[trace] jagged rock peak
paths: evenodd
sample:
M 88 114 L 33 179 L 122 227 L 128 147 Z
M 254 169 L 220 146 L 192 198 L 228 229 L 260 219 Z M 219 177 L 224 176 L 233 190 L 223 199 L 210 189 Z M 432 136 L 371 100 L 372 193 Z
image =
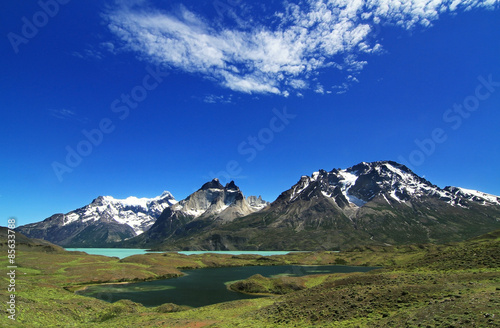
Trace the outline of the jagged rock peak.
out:
M 160 199 L 167 198 L 174 198 L 174 196 L 168 191 L 163 191 L 163 192 L 159 197 Z
M 105 198 L 103 197 L 105 196 L 98 196 L 98 197 L 92 200 L 91 204 L 102 204 Z
M 264 208 L 270 204 L 270 203 L 262 199 L 262 196 L 259 195 L 258 197 L 256 196 L 248 196 L 246 199 L 249 205 L 253 208 L 257 210 L 260 210 Z
M 363 162 L 346 169 L 334 169 L 329 172 L 322 170 L 315 172 L 310 176 L 302 176 L 298 182 L 287 191 L 281 194 L 279 199 L 286 202 L 293 202 L 297 200 L 310 200 L 322 196 L 333 199 L 340 208 L 359 208 L 378 197 L 390 205 L 395 202 L 402 203 L 424 197 L 429 197 L 443 201 L 453 206 L 467 207 L 467 201 L 472 201 L 477 204 L 488 205 L 500 205 L 500 197 L 468 189 L 449 187 L 442 189 L 416 174 L 404 165 L 393 161 L 376 161 L 371 163 Z
M 232 181 L 227 184 L 226 183 L 225 189 L 228 190 L 233 190 L 238 191 L 240 190 L 238 186 L 237 187 L 234 181 Z
M 217 189 L 224 189 L 224 188 L 220 182 L 219 179 L 215 178 L 213 180 L 204 184 L 200 189 L 200 190 Z
M 391 167 L 398 169 L 405 173 L 414 174 L 409 168 L 402 164 L 389 160 L 384 160 L 380 161 L 376 161 L 368 163 L 369 162 L 362 162 L 351 167 L 345 170 L 351 172 L 357 172 L 361 174 L 365 174 L 372 170 L 372 169 L 379 168 L 387 170 L 390 166 Z M 335 171 L 343 171 L 339 169 Z

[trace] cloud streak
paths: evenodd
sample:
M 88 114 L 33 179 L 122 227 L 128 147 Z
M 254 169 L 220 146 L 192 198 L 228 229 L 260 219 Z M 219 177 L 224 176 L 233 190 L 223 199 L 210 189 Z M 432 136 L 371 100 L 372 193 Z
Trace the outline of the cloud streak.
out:
M 106 14 L 110 31 L 121 41 L 126 49 L 136 53 L 145 61 L 165 65 L 184 72 L 198 74 L 234 91 L 247 93 L 288 95 L 309 88 L 321 93 L 327 90 L 335 90 L 337 86 L 325 87 L 311 81 L 327 71 L 345 72 L 345 81 L 340 82 L 342 86 L 357 82 L 356 76 L 367 62 L 359 59 L 361 55 L 381 53 L 383 47 L 374 37 L 374 26 L 378 24 L 395 25 L 407 30 L 419 26 L 428 27 L 443 14 L 477 8 L 494 9 L 499 7 L 499 0 L 467 0 L 463 1 L 425 0 L 398 1 L 392 0 L 304 0 L 284 3 L 281 12 L 271 12 L 269 18 L 250 17 L 246 20 L 254 23 L 250 26 L 229 28 L 211 22 L 206 18 L 181 6 L 176 13 L 165 12 L 146 6 L 142 0 L 141 5 L 122 5 Z M 278 24 L 266 24 L 272 17 Z
M 76 113 L 74 111 L 66 109 L 49 109 L 49 111 L 50 115 L 56 118 L 61 119 L 76 119 L 77 117 Z
M 78 114 L 71 110 L 63 108 L 64 109 L 49 109 L 48 111 L 51 116 L 61 120 L 67 120 L 76 121 L 84 123 L 88 121 L 88 120 L 89 119 L 80 117 Z

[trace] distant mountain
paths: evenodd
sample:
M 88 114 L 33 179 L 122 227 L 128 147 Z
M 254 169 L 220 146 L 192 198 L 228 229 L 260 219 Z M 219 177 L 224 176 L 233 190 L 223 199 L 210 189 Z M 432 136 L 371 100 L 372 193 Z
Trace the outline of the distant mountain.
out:
M 153 226 L 145 233 L 122 244 L 124 245 L 138 247 L 147 247 L 157 244 L 166 240 L 175 240 L 181 236 L 186 236 L 192 233 L 211 230 L 229 223 L 237 219 L 261 210 L 270 204 L 260 197 L 252 196 L 246 198 L 233 181 L 223 186 L 218 179 L 214 179 L 206 183 L 198 190 L 183 200 L 164 210 Z
M 150 228 L 165 209 L 177 203 L 173 196 L 169 192 L 165 192 L 160 196 L 153 198 L 143 198 L 129 197 L 125 199 L 118 199 L 108 196 L 100 196 L 93 200 L 90 204 L 66 214 L 55 214 L 41 222 L 21 226 L 15 229 L 29 237 L 43 239 L 65 247 L 96 247 L 105 246 L 111 243 L 129 239 L 142 233 Z
M 261 196 L 248 196 L 247 199 L 249 206 L 256 210 L 261 210 L 268 206 L 270 203 L 267 201 L 263 200 Z
M 64 252 L 64 249 L 45 240 L 37 239 L 33 239 L 29 238 L 18 232 L 15 232 L 15 250 L 18 251 L 20 250 L 25 251 L 34 251 L 51 253 L 52 252 Z M 0 250 L 7 252 L 7 250 L 11 249 L 8 242 L 9 238 L 8 239 L 9 232 L 7 227 L 0 227 Z
M 427 243 L 441 243 L 464 240 L 500 228 L 500 197 L 477 191 L 456 187 L 440 188 L 414 173 L 405 166 L 391 161 L 380 161 L 369 163 L 364 162 L 346 169 L 320 170 L 309 176 L 302 176 L 297 183 L 283 193 L 271 204 L 255 196 L 245 197 L 233 181 L 224 186 L 216 179 L 206 183 L 198 190 L 178 203 L 169 192 L 152 199 L 130 197 L 122 201 L 108 196 L 95 199 L 91 204 L 66 214 L 56 214 L 41 222 L 22 226 L 16 229 L 29 237 L 44 239 L 62 246 L 85 247 L 135 247 L 167 250 L 335 250 L 364 245 Z
M 236 249 L 285 250 L 342 249 L 360 245 L 379 244 L 399 244 L 459 241 L 500 228 L 500 197 L 456 187 L 440 188 L 415 174 L 405 166 L 391 161 L 380 161 L 371 163 L 364 162 L 347 169 L 320 170 L 309 176 L 302 176 L 299 181 L 263 210 L 235 220 L 229 220 L 222 225 L 209 227 L 190 224 L 181 213 L 170 215 L 170 208 L 161 217 L 170 217 L 179 225 L 172 229 L 165 229 L 171 234 L 156 234 L 147 240 L 146 245 L 162 249 L 200 249 L 213 250 Z

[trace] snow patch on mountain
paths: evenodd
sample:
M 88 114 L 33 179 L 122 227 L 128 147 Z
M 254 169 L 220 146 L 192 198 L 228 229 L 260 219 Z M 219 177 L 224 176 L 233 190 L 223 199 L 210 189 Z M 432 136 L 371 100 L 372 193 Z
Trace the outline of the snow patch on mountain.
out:
M 139 207 L 147 211 L 154 203 L 166 198 L 170 200 L 170 204 L 174 204 L 177 203 L 171 193 L 165 190 L 161 195 L 153 198 L 139 198 L 132 196 L 128 197 L 125 199 L 116 199 L 110 196 L 103 196 L 103 200 L 108 203 L 116 205 L 120 207 Z
M 346 170 L 340 170 L 339 174 L 342 179 L 341 181 L 340 179 L 341 186 L 341 190 L 346 199 L 352 204 L 353 204 L 359 207 L 363 206 L 366 202 L 354 196 L 349 193 L 349 189 L 353 186 L 354 186 L 359 176 L 349 172 Z
M 140 234 L 149 229 L 164 209 L 177 203 L 170 192 L 166 191 L 159 196 L 152 198 L 145 198 L 129 197 L 125 199 L 116 199 L 110 196 L 99 196 L 90 204 L 81 208 L 68 213 L 64 215 L 63 226 L 78 222 L 83 222 L 104 220 L 108 221 L 113 220 L 121 224 L 125 224 L 131 227 L 134 231 L 136 235 Z
M 347 194 L 346 197 L 349 202 L 359 207 L 361 207 L 367 203 L 367 202 L 352 195 Z
M 390 199 L 396 202 L 404 204 L 413 199 L 424 197 L 435 197 L 453 206 L 468 208 L 468 202 L 484 205 L 500 205 L 500 197 L 469 189 L 453 187 L 447 187 L 442 189 L 417 175 L 403 165 L 390 161 L 381 161 L 369 163 L 364 162 L 347 169 L 334 169 L 329 172 L 322 170 L 315 172 L 310 176 L 302 176 L 297 184 L 292 187 L 289 194 L 289 201 L 293 202 L 300 197 L 307 199 L 315 188 L 320 188 L 321 194 L 325 197 L 332 198 L 342 209 L 346 206 L 351 209 L 363 207 L 368 202 L 372 200 L 378 195 L 382 196 L 392 206 Z M 308 196 L 303 192 L 309 189 Z M 344 197 L 339 198 L 339 191 Z M 344 201 L 347 200 L 349 204 Z
M 483 205 L 500 205 L 500 196 L 493 195 L 479 191 L 458 187 L 453 187 L 449 186 L 444 188 L 445 191 L 452 195 L 455 200 L 456 198 L 463 199 Z M 457 203 L 457 205 L 462 205 L 464 204 Z
M 298 184 L 297 184 L 293 187 L 293 191 L 290 196 L 290 200 L 293 201 L 297 196 L 301 194 L 302 191 L 306 189 L 309 185 L 311 181 L 315 181 L 316 178 L 317 180 L 317 174 L 316 177 L 313 173 L 313 177 L 303 176 L 301 178 Z
M 482 192 L 475 190 L 457 187 L 466 195 L 468 195 L 476 198 L 484 203 L 489 203 L 493 204 L 500 205 L 500 197 Z
M 250 207 L 254 209 L 255 211 L 259 211 L 263 209 L 269 205 L 270 203 L 267 201 L 263 200 L 261 196 L 259 194 L 258 198 L 257 196 L 248 196 L 247 199 L 246 199 Z
M 260 197 L 252 196 L 245 198 L 243 194 L 237 186 L 232 181 L 225 186 L 221 185 L 218 178 L 204 184 L 201 188 L 178 203 L 172 206 L 172 210 L 195 219 L 209 217 L 216 217 L 225 222 L 230 221 L 238 217 L 242 217 L 263 209 L 269 204 Z

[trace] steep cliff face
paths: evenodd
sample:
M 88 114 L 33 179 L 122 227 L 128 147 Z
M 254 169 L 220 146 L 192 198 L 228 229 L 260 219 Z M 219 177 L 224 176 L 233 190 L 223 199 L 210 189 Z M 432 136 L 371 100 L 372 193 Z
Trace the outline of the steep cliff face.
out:
M 234 181 L 229 182 L 225 187 L 221 185 L 218 179 L 215 179 L 203 185 L 200 189 L 172 207 L 172 210 L 180 212 L 186 216 L 190 216 L 194 219 L 199 218 L 213 218 L 224 223 L 230 222 L 236 218 L 251 214 L 257 210 L 249 204 L 238 187 L 235 185 Z
M 226 225 L 234 221 L 239 218 L 249 215 L 258 211 L 265 207 L 268 203 L 263 201 L 261 197 L 250 196 L 251 204 L 245 197 L 237 185 L 232 181 L 225 186 L 221 185 L 218 178 L 206 183 L 198 190 L 183 200 L 165 210 L 152 227 L 145 233 L 133 239 L 126 243 L 127 246 L 136 245 L 143 247 L 151 247 L 169 240 L 174 240 L 204 231 L 209 231 L 217 227 Z

